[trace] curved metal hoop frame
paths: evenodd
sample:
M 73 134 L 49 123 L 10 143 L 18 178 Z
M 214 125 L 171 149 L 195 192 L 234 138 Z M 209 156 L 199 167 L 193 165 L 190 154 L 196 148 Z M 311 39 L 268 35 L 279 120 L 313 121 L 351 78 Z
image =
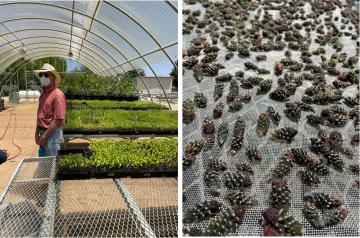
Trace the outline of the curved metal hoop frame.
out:
M 169 108 L 171 109 L 171 104 L 163 86 L 159 78 L 149 63 L 144 57 L 161 50 L 177 70 L 177 66 L 165 49 L 178 44 L 176 42 L 163 47 L 156 38 L 134 17 L 129 14 L 119 7 L 107 0 L 97 1 L 96 7 L 91 17 L 79 11 L 75 10 L 75 1 L 73 1 L 72 8 L 70 8 L 45 2 L 14 2 L 0 3 L 0 7 L 8 5 L 19 4 L 39 4 L 72 12 L 71 24 L 66 22 L 55 19 L 35 17 L 37 18 L 16 18 L 3 20 L 0 24 L 9 32 L 2 35 L 2 38 L 11 33 L 17 40 L 10 41 L 0 46 L 0 48 L 5 45 L 9 45 L 13 48 L 2 53 L 0 57 L 5 54 L 18 49 L 19 47 L 15 47 L 10 43 L 19 42 L 32 53 L 25 55 L 30 59 L 40 59 L 38 53 L 45 53 L 50 50 L 48 57 L 53 56 L 57 56 L 69 58 L 67 53 L 73 49 L 80 52 L 77 58 L 73 57 L 76 60 L 87 67 L 96 74 L 109 76 L 113 73 L 117 74 L 116 68 L 121 68 L 124 73 L 128 75 L 122 65 L 129 64 L 137 73 L 145 87 L 152 101 L 151 94 L 142 77 L 131 62 L 137 59 L 142 59 L 152 72 L 156 78 L 167 100 Z M 130 19 L 142 29 L 156 44 L 159 48 L 157 50 L 143 54 L 123 35 L 95 17 L 101 4 L 106 4 L 117 10 Z M 70 35 L 70 40 L 69 45 L 65 44 L 57 44 L 58 47 L 35 47 L 29 48 L 30 45 L 34 46 L 39 43 L 24 44 L 23 40 L 27 39 L 46 38 L 41 36 L 33 37 L 26 37 L 21 39 L 17 37 L 15 33 L 23 31 L 33 31 L 35 30 L 42 30 L 59 32 Z M 24 29 L 12 32 L 5 24 L 9 22 L 20 20 L 28 20 L 33 20 L 37 19 L 69 25 L 71 26 L 71 33 L 66 32 L 55 29 L 33 29 Z M 93 22 L 97 22 L 111 31 L 124 40 L 139 56 L 129 60 L 117 47 L 103 37 L 91 31 Z M 127 61 L 125 62 L 119 62 L 107 51 L 103 49 L 97 44 L 88 40 L 87 37 L 89 33 L 94 35 L 109 45 Z M 89 29 L 82 28 L 73 24 L 74 18 L 74 13 L 91 19 L 91 23 Z M 73 41 L 74 33 L 72 28 L 77 28 L 86 32 L 84 37 L 76 36 L 82 40 L 81 44 Z M 115 62 L 114 66 L 98 53 L 90 48 L 85 46 L 84 41 L 94 46 L 108 57 Z M 2 61 L 9 65 L 24 56 L 20 53 L 11 55 Z M 178 12 L 177 7 L 170 1 L 166 0 L 166 2 L 173 11 Z M 53 37 L 46 37 L 62 40 L 68 41 L 68 39 Z M 41 42 L 41 43 L 50 45 L 55 43 L 47 42 Z M 1 82 L 8 78 L 9 72 Z M 32 50 L 41 50 L 36 52 Z M 67 51 L 66 45 L 69 47 Z

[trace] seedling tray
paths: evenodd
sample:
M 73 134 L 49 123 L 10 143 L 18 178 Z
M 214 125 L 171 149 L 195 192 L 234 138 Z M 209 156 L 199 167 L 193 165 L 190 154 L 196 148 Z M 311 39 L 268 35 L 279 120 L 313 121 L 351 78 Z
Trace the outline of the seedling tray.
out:
M 85 135 L 104 134 L 108 134 L 127 135 L 135 135 L 139 134 L 144 135 L 165 135 L 163 136 L 172 135 L 177 135 L 178 133 L 178 131 L 170 130 L 172 131 L 127 131 L 107 130 L 68 130 L 64 129 L 63 132 L 65 134 L 81 134 Z
M 103 172 L 75 173 L 58 173 L 57 175 L 57 179 L 60 180 L 79 180 L 95 178 L 97 179 L 114 178 L 123 178 L 127 177 L 136 178 L 142 178 L 163 177 L 177 177 L 178 175 L 178 171 L 176 170 L 172 170 L 170 171 L 151 171 L 135 172 L 121 171 Z
M 87 156 L 90 152 L 91 151 L 88 148 L 84 149 L 69 149 L 59 150 L 58 156 L 63 156 L 73 154 L 81 154 L 83 156 Z

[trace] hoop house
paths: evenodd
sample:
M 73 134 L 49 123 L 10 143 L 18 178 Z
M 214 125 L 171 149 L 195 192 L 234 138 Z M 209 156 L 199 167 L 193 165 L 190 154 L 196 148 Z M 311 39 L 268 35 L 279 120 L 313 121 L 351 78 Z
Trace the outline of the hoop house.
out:
M 70 58 L 77 61 L 90 69 L 93 73 L 103 76 L 114 76 L 119 73 L 125 73 L 128 71 L 148 67 L 156 78 L 167 100 L 168 98 L 164 88 L 152 65 L 165 61 L 170 61 L 177 70 L 175 62 L 177 58 L 177 1 L 106 1 L 1 1 L 0 6 L 0 73 L 17 60 L 21 58 L 32 61 L 46 57 L 59 57 Z M 23 63 L 15 67 L 15 71 L 21 68 L 27 63 Z M 10 72 L 7 76 L 1 79 L 0 83 L 9 79 Z M 148 95 L 150 91 L 146 88 Z

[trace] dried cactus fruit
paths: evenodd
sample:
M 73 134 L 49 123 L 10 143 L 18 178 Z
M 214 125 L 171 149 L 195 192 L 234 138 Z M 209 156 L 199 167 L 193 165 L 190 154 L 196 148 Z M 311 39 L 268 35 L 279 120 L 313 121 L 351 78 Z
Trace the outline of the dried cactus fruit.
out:
M 328 164 L 332 164 L 336 170 L 338 170 L 342 172 L 344 168 L 344 161 L 340 158 L 339 154 L 336 153 L 332 151 L 329 152 L 325 153 L 324 154 L 324 158 L 327 160 Z
M 314 173 L 310 171 L 300 170 L 298 173 L 303 183 L 308 185 L 311 186 L 316 186 L 321 183 L 320 178 Z
M 282 73 L 283 69 L 283 64 L 279 63 L 281 62 L 276 62 L 274 67 L 275 73 L 276 74 L 280 75 Z
M 330 147 L 329 146 L 325 144 L 325 142 L 317 138 L 310 138 L 311 146 L 311 148 L 317 152 L 323 153 L 327 151 L 328 150 L 330 150 Z
M 234 53 L 230 52 L 225 55 L 225 60 L 229 60 L 233 58 L 234 57 Z
M 217 171 L 213 170 L 209 170 L 204 173 L 204 182 L 207 187 L 219 186 L 220 182 L 220 173 Z
M 229 82 L 232 78 L 233 77 L 232 74 L 228 73 L 229 74 L 220 75 L 222 76 L 217 76 L 215 79 L 216 82 Z
M 204 146 L 204 150 L 206 151 L 211 150 L 215 143 L 215 134 L 212 134 L 208 135 Z
M 241 110 L 243 106 L 242 99 L 241 97 L 237 97 L 229 106 L 229 109 L 232 111 L 239 111 Z
M 259 89 L 262 91 L 266 92 L 270 91 L 270 90 L 272 86 L 272 80 L 268 79 L 269 80 L 265 80 L 261 82 L 260 81 Z
M 300 236 L 304 235 L 305 231 L 305 229 L 294 217 L 290 216 L 283 216 L 285 217 L 280 217 L 277 224 L 275 225 L 279 233 L 279 234 L 283 234 L 285 236 Z
M 264 61 L 268 58 L 267 57 L 266 55 L 257 55 L 256 58 L 256 60 L 260 61 Z
M 209 191 L 210 195 L 217 197 L 221 195 L 221 190 L 219 186 L 214 186 L 210 187 Z
M 295 160 L 294 155 L 291 153 L 287 153 L 280 158 L 280 161 L 272 172 L 271 180 L 272 179 L 282 179 L 290 173 L 292 167 Z
M 258 200 L 252 196 L 247 196 L 243 190 L 239 190 L 237 191 L 232 191 L 227 194 L 226 194 L 225 198 L 227 198 L 230 202 L 231 205 L 245 205 L 249 207 L 252 206 L 257 206 L 258 204 Z
M 224 174 L 224 184 L 227 188 L 232 189 L 251 186 L 252 182 L 250 176 L 246 174 L 244 174 L 239 171 L 231 173 L 229 172 L 228 172 Z
M 309 161 L 309 157 L 307 153 L 304 149 L 298 148 L 291 148 L 290 151 L 294 156 L 295 160 L 296 163 L 300 165 L 306 165 Z
M 259 67 L 254 64 L 250 62 L 245 62 L 244 65 L 247 69 L 257 70 L 258 68 Z
M 360 170 L 360 166 L 357 164 L 351 164 L 353 165 L 349 165 L 349 170 L 356 175 L 359 175 Z
M 270 117 L 275 125 L 278 126 L 279 123 L 281 119 L 281 117 L 278 112 L 276 112 L 274 108 L 271 106 L 269 106 L 266 111 L 266 114 L 267 112 L 270 116 Z
M 194 120 L 195 116 L 195 105 L 191 99 L 185 99 L 187 100 L 183 101 L 183 122 L 186 123 L 190 123 Z
M 258 74 L 270 74 L 270 71 L 266 69 L 260 68 L 257 69 Z
M 203 93 L 195 93 L 194 100 L 196 106 L 200 108 L 206 108 L 207 104 L 207 99 Z
M 277 88 L 274 90 L 269 94 L 270 98 L 274 100 L 278 100 L 282 101 L 287 99 L 287 98 L 291 96 L 291 93 L 287 90 L 285 88 L 279 87 L 281 88 Z
M 268 208 L 262 212 L 262 215 L 264 219 L 270 226 L 274 226 L 276 225 L 278 221 L 281 216 L 280 214 L 280 210 L 279 210 L 275 208 Z
M 307 167 L 311 170 L 319 175 L 327 175 L 331 172 L 330 171 L 327 165 L 321 160 L 312 160 L 307 163 Z
M 224 84 L 220 82 L 218 82 L 215 84 L 214 95 L 214 99 L 215 101 L 222 97 L 224 90 Z
M 309 223 L 316 229 L 320 229 L 324 228 L 324 225 L 322 221 L 320 216 L 320 212 L 315 206 L 313 203 L 307 202 L 304 207 L 303 212 L 304 216 Z
M 210 63 L 216 60 L 216 59 L 218 55 L 215 51 L 214 53 L 210 53 L 206 54 L 202 60 L 200 61 L 203 63 Z
M 200 236 L 202 235 L 202 231 L 200 229 L 193 227 L 188 227 L 188 226 L 184 228 L 183 231 L 183 235 L 184 237 L 193 236 Z
M 340 207 L 334 210 L 330 210 L 330 212 L 324 217 L 326 217 L 325 226 L 333 226 L 337 225 L 343 221 L 344 220 L 345 220 L 348 214 L 348 210 L 347 209 L 343 207 Z
M 252 168 L 249 163 L 243 162 L 245 163 L 240 163 L 235 165 L 238 170 L 241 171 L 249 172 L 250 174 L 254 174 L 254 172 Z
M 247 208 L 246 206 L 234 206 L 231 208 L 227 208 L 227 210 L 225 211 L 220 212 L 218 216 L 210 220 L 210 222 L 203 232 L 203 236 L 226 236 L 230 233 L 234 232 L 236 230 L 237 226 L 241 224 L 244 218 L 244 215 Z
M 277 130 L 270 131 L 270 132 L 274 138 L 281 139 L 285 140 L 290 141 L 297 135 L 298 131 L 296 129 L 289 127 L 285 127 Z
M 198 139 L 200 140 L 196 140 L 192 142 L 190 142 L 190 144 L 186 146 L 185 151 L 187 156 L 188 155 L 196 155 L 201 152 L 202 149 L 205 143 L 206 142 L 202 139 Z
M 224 170 L 228 169 L 228 164 L 222 160 L 221 160 L 217 158 L 210 158 L 208 165 L 208 166 L 216 171 L 226 171 Z
M 335 208 L 339 207 L 345 203 L 342 200 L 332 197 L 328 194 L 313 192 L 313 193 L 305 195 L 304 197 L 304 201 L 313 203 L 317 208 L 322 209 L 328 209 Z
M 223 111 L 225 107 L 225 104 L 221 102 L 220 103 L 216 105 L 213 111 L 213 117 L 216 119 L 223 117 L 222 116 Z
M 285 108 L 285 113 L 291 117 L 296 118 L 294 119 L 300 120 L 301 116 L 301 111 L 299 107 L 298 108 L 297 104 L 293 103 L 285 103 L 286 109 Z
M 211 134 L 215 133 L 215 124 L 211 118 L 210 117 L 206 117 L 203 122 L 203 132 L 206 134 Z
M 315 113 L 315 109 L 310 105 L 302 102 L 300 101 L 295 101 L 297 102 L 293 102 L 303 111 L 310 111 Z
M 286 182 L 281 179 L 276 179 L 272 181 L 272 188 L 269 195 L 269 201 L 271 206 L 278 209 L 287 211 L 290 206 L 291 194 L 291 192 L 288 187 L 286 183 Z
M 239 116 L 235 123 L 233 132 L 233 136 L 244 135 L 246 126 L 245 121 L 240 117 Z
M 250 57 L 251 53 L 247 48 L 243 47 L 239 47 L 238 50 L 239 55 L 242 56 L 246 57 Z
M 187 156 L 183 156 L 183 160 L 182 163 L 183 167 L 188 167 L 193 164 L 193 163 L 196 159 L 197 158 L 193 155 L 185 155 Z
M 227 122 L 223 122 L 219 127 L 217 135 L 217 139 L 219 146 L 222 146 L 225 142 L 227 139 L 229 133 L 228 124 Z
M 306 116 L 307 119 L 310 124 L 319 125 L 324 125 L 326 124 L 325 120 L 321 117 L 317 116 L 313 114 L 310 114 Z
M 328 141 L 332 148 L 336 148 L 337 149 L 342 147 L 343 139 L 342 140 L 342 135 L 341 133 L 337 131 L 332 131 L 334 132 L 331 132 L 329 136 L 329 140 Z
M 232 155 L 234 155 L 238 153 L 238 152 L 241 148 L 243 144 L 243 139 L 244 141 L 243 135 L 236 135 L 238 136 L 234 136 L 232 140 L 230 149 L 231 149 L 230 151 Z
M 262 156 L 261 152 L 256 149 L 256 147 L 247 147 L 246 150 L 246 155 L 247 155 L 249 160 L 257 160 L 261 161 L 262 160 Z
M 218 65 L 214 64 L 202 64 L 203 71 L 205 75 L 212 76 L 213 76 L 217 75 L 220 68 L 219 69 Z
M 268 114 L 267 113 L 263 113 L 259 115 L 257 122 L 257 130 L 260 136 L 264 136 L 266 135 L 268 130 L 270 126 L 270 118 Z
M 198 61 L 198 59 L 194 57 L 192 57 L 183 62 L 183 67 L 186 68 L 190 69 L 196 65 L 197 65 Z
M 220 211 L 221 205 L 221 203 L 215 200 L 206 200 L 206 201 L 199 203 L 196 204 L 192 207 L 187 210 L 184 216 L 184 217 L 183 221 L 186 223 L 190 223 L 204 220 L 216 215 Z
M 237 81 L 235 80 L 231 80 L 230 84 L 229 93 L 226 98 L 227 102 L 231 102 L 234 101 L 235 98 L 238 97 L 239 93 L 239 86 Z
M 195 78 L 198 82 L 202 82 L 204 77 L 204 73 L 202 69 L 199 65 L 195 65 L 193 68 L 194 72 L 194 76 Z

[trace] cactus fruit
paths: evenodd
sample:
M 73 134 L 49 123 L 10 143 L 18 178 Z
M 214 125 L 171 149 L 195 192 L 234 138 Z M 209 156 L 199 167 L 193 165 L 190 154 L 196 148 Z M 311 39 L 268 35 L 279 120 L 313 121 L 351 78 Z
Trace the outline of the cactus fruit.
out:
M 185 227 L 183 230 L 183 235 L 184 237 L 193 236 L 200 236 L 202 235 L 202 231 L 200 229 L 192 227 Z
M 328 209 L 335 208 L 339 207 L 345 203 L 342 200 L 334 198 L 327 194 L 314 192 L 314 193 L 309 194 L 304 196 L 304 200 L 307 202 L 310 202 L 314 204 L 317 208 L 322 209 Z
M 258 205 L 258 200 L 252 196 L 246 196 L 245 192 L 243 190 L 239 190 L 237 191 L 232 191 L 227 194 L 226 195 L 225 197 L 229 200 L 231 205 L 245 205 L 249 207 Z
M 193 163 L 196 159 L 197 158 L 193 155 L 185 155 L 187 156 L 183 156 L 183 160 L 182 162 L 184 168 L 185 166 L 185 168 L 193 164 Z
M 267 133 L 270 126 L 270 117 L 267 113 L 263 113 L 259 115 L 257 122 L 257 130 L 260 136 L 265 136 Z
M 245 163 L 240 163 L 235 165 L 238 170 L 241 171 L 249 172 L 250 174 L 254 174 L 254 172 L 252 168 L 249 163 L 243 162 Z
M 337 225 L 342 222 L 346 218 L 348 214 L 348 210 L 347 209 L 343 207 L 340 207 L 334 210 L 330 210 L 330 212 L 326 214 L 326 218 L 325 225 L 328 226 L 333 226 Z
M 243 105 L 242 98 L 238 96 L 239 97 L 236 97 L 234 101 L 229 105 L 229 109 L 234 112 L 235 111 L 240 111 L 242 109 Z
M 199 203 L 196 204 L 192 207 L 187 210 L 184 216 L 184 222 L 186 223 L 190 223 L 204 220 L 216 215 L 220 211 L 221 205 L 221 203 L 215 200 L 206 200 L 206 201 Z
M 283 209 L 287 211 L 290 205 L 291 196 L 291 192 L 288 187 L 286 183 L 286 182 L 281 179 L 276 179 L 272 181 L 272 188 L 269 195 L 269 199 L 270 205 L 277 209 Z
M 266 80 L 265 80 L 261 82 L 260 81 L 259 89 L 262 91 L 266 92 L 270 91 L 270 90 L 272 86 L 272 80 L 268 79 Z
M 275 224 L 275 226 L 280 235 L 289 236 L 300 236 L 304 235 L 305 231 L 305 229 L 294 217 L 290 216 L 283 216 L 285 217 L 280 217 L 277 224 Z
M 270 106 L 266 109 L 268 110 L 265 112 L 269 114 L 272 121 L 277 127 L 281 119 L 281 117 L 279 113 L 275 111 L 275 109 L 271 106 Z
M 335 169 L 342 172 L 344 168 L 344 161 L 340 158 L 339 154 L 336 153 L 332 151 L 325 153 L 324 154 L 324 158 L 327 160 L 328 164 L 332 164 Z
M 227 210 L 220 212 L 215 218 L 211 219 L 209 224 L 204 230 L 202 235 L 205 236 L 226 236 L 230 233 L 234 232 L 236 230 L 237 226 L 241 224 L 244 218 L 244 215 L 247 208 L 246 206 L 234 206 L 231 208 L 227 208 Z
M 297 135 L 298 131 L 295 129 L 291 127 L 286 127 L 271 131 L 269 132 L 273 135 L 272 136 L 276 138 L 285 140 L 290 141 Z
M 309 157 L 307 153 L 304 149 L 298 148 L 291 148 L 290 151 L 294 156 L 296 163 L 300 165 L 306 165 L 309 161 Z
M 349 170 L 356 175 L 359 175 L 360 167 L 359 165 L 353 164 L 351 165 L 349 165 Z
M 272 179 L 276 179 L 278 178 L 282 179 L 290 173 L 292 167 L 295 160 L 294 155 L 290 153 L 283 155 L 280 160 L 280 161 L 272 172 Z
M 245 62 L 244 65 L 247 69 L 257 70 L 258 68 L 259 67 L 254 64 L 250 62 Z
M 304 207 L 303 212 L 304 216 L 309 223 L 316 229 L 320 229 L 324 228 L 324 225 L 322 221 L 320 216 L 320 212 L 315 206 L 313 203 L 307 202 Z
M 328 175 L 330 172 L 328 166 L 321 160 L 312 160 L 307 163 L 307 167 L 311 170 L 319 175 Z
M 210 160 L 208 166 L 209 167 L 216 171 L 226 171 L 224 170 L 228 169 L 228 164 L 222 160 L 215 158 L 210 158 Z
M 291 96 L 291 93 L 287 90 L 284 88 L 280 87 L 278 88 L 277 88 L 269 94 L 270 98 L 274 100 L 278 100 L 282 101 L 287 99 L 287 98 Z
M 256 147 L 250 147 L 246 148 L 246 155 L 247 155 L 249 160 L 256 160 L 260 161 L 262 160 L 262 156 L 261 152 L 256 149 Z
M 203 132 L 206 134 L 211 134 L 215 133 L 215 124 L 211 118 L 210 117 L 206 117 L 204 120 L 202 126 L 203 124 Z
M 215 101 L 222 97 L 224 90 L 224 84 L 220 82 L 218 82 L 215 84 L 214 95 L 214 99 Z
M 325 125 L 326 123 L 326 122 L 322 117 L 314 115 L 315 114 L 310 114 L 306 116 L 308 123 L 315 125 Z
M 221 118 L 223 113 L 224 107 L 225 109 L 225 104 L 221 102 L 220 103 L 216 105 L 213 111 L 213 117 L 216 119 Z
M 260 61 L 264 61 L 268 58 L 267 57 L 266 55 L 257 55 L 256 58 L 256 60 Z
M 237 81 L 236 80 L 232 80 L 230 83 L 229 93 L 226 98 L 227 102 L 231 102 L 234 101 L 235 98 L 238 97 L 239 93 L 239 86 Z
M 194 76 L 195 78 L 198 82 L 202 82 L 204 77 L 204 73 L 202 69 L 199 65 L 195 65 L 193 68 L 194 72 Z
M 192 100 L 188 99 L 187 98 L 184 102 L 183 100 L 183 122 L 186 123 L 190 123 L 194 120 L 195 116 L 195 105 Z
M 209 187 L 218 186 L 220 183 L 220 173 L 217 171 L 211 169 L 207 169 L 204 174 L 204 182 L 207 187 Z
M 296 105 L 298 104 L 292 103 L 286 103 L 285 106 L 286 106 L 285 113 L 289 115 L 289 116 L 294 118 L 298 120 L 300 120 L 301 116 L 301 109 Z
M 232 77 L 233 77 L 232 74 L 228 73 L 229 74 L 220 75 L 222 76 L 217 76 L 215 79 L 216 82 L 227 82 L 231 81 Z
M 232 189 L 251 186 L 252 182 L 250 176 L 246 174 L 244 174 L 239 171 L 238 172 L 234 172 L 232 173 L 228 172 L 224 174 L 224 184 L 227 188 Z
M 206 141 L 204 145 L 204 148 L 202 148 L 206 151 L 211 150 L 215 143 L 215 134 L 211 134 L 207 136 Z
M 195 103 L 196 106 L 200 108 L 206 108 L 207 104 L 207 99 L 203 93 L 195 93 L 194 99 Z
M 192 155 L 196 155 L 201 152 L 202 149 L 205 143 L 206 142 L 202 139 L 197 140 L 192 142 L 190 142 L 190 144 L 186 146 L 185 150 L 186 154 L 187 155 L 191 154 Z
M 314 173 L 310 171 L 300 170 L 298 173 L 303 183 L 308 185 L 311 186 L 316 186 L 321 183 L 320 178 Z
M 223 122 L 219 127 L 217 134 L 217 137 L 218 145 L 221 146 L 224 144 L 227 139 L 229 133 L 228 124 L 227 122 Z

